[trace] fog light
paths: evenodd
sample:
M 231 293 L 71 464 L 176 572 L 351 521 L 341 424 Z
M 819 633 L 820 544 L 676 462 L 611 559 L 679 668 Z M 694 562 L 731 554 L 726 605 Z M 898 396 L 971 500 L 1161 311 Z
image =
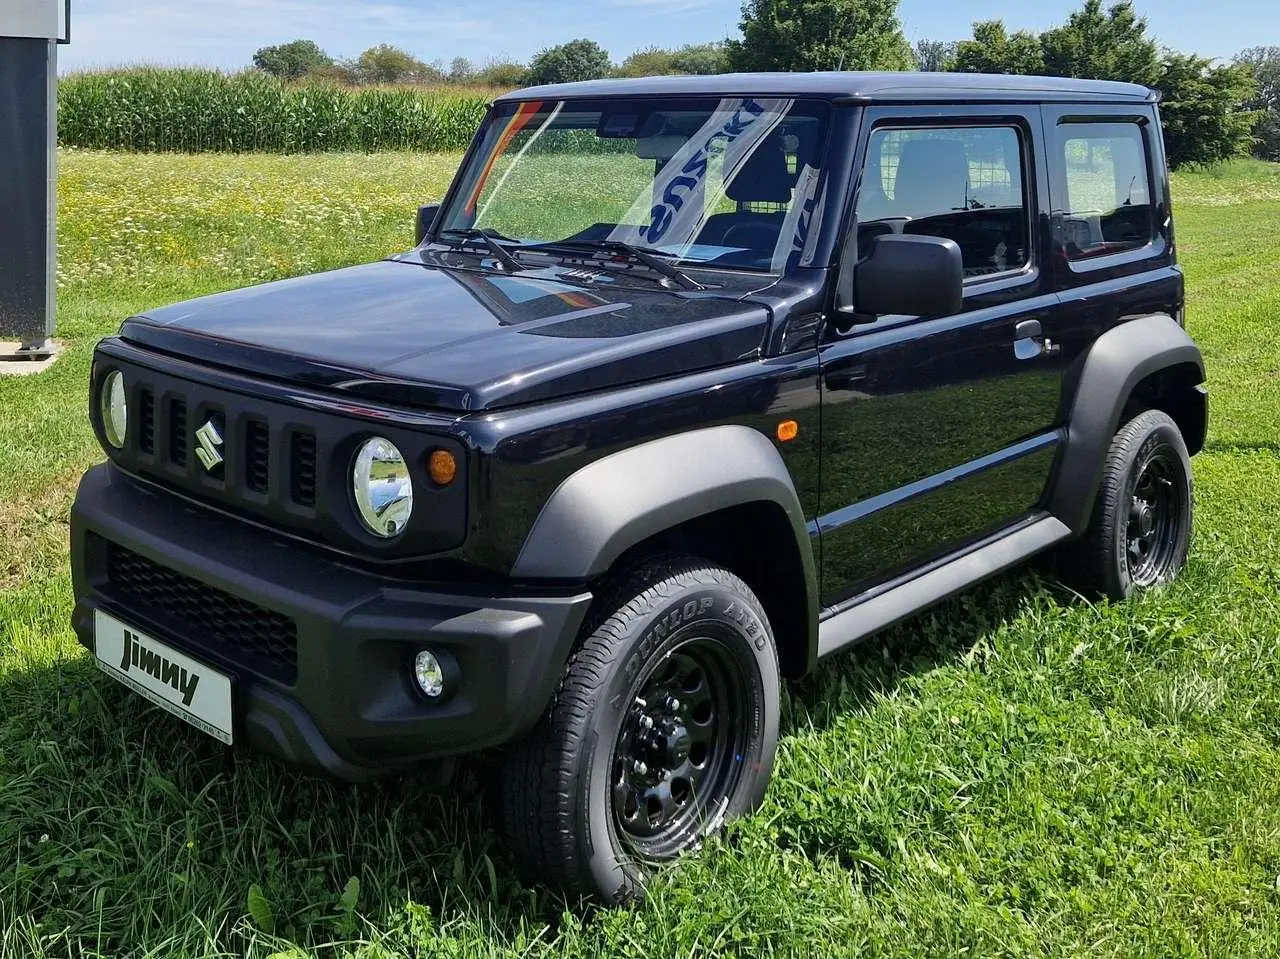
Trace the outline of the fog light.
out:
M 430 698 L 434 699 L 440 697 L 444 690 L 444 672 L 440 663 L 436 656 L 430 650 L 423 650 L 417 653 L 414 662 L 414 673 L 416 682 L 423 693 Z

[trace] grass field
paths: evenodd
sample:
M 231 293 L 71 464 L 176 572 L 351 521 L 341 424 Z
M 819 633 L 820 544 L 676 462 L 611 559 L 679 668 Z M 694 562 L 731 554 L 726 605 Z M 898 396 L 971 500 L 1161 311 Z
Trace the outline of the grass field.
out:
M 439 196 L 457 156 L 159 157 L 67 152 L 61 156 L 60 334 L 68 351 L 49 374 L 0 382 L 0 956 L 392 955 L 879 956 L 1278 956 L 1280 949 L 1280 166 L 1245 164 L 1175 177 L 1178 226 L 1189 287 L 1189 323 L 1210 363 L 1211 442 L 1194 464 L 1199 514 L 1189 570 L 1176 586 L 1131 605 L 1087 605 L 1026 571 L 983 586 L 830 663 L 787 696 L 778 769 L 764 808 L 666 878 L 638 908 L 598 911 L 515 880 L 472 776 L 446 794 L 428 794 L 412 778 L 356 788 L 300 778 L 282 765 L 224 749 L 98 676 L 68 630 L 67 511 L 78 473 L 101 457 L 86 423 L 85 390 L 92 344 L 132 311 L 195 294 L 376 257 L 408 245 L 416 203 Z

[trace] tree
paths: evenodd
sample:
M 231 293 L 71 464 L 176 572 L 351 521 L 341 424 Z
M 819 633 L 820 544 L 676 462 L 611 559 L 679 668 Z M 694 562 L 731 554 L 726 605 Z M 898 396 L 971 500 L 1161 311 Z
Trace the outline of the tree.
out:
M 444 73 L 435 66 L 427 64 L 402 49 L 384 43 L 363 52 L 357 59 L 354 66 L 360 82 L 366 84 L 420 84 L 440 82 L 444 80 Z
M 474 74 L 473 82 L 480 85 L 510 89 L 524 85 L 528 71 L 526 66 L 517 62 L 506 60 L 493 60 L 488 62 Z
M 672 75 L 678 72 L 674 66 L 674 51 L 655 47 L 648 47 L 628 55 L 617 68 L 616 74 L 621 77 L 638 77 Z
M 1040 37 L 1025 31 L 1008 34 L 1004 23 L 999 20 L 974 22 L 973 27 L 973 39 L 958 42 L 950 69 L 960 72 L 1025 75 L 1038 75 L 1046 72 Z
M 1057 76 L 1124 81 L 1154 87 L 1164 94 L 1161 108 L 1169 166 L 1217 162 L 1247 151 L 1259 114 L 1258 94 L 1249 63 L 1222 68 L 1201 57 L 1166 51 L 1162 57 L 1146 32 L 1147 22 L 1136 14 L 1130 1 L 1116 2 L 1104 12 L 1101 0 L 1085 0 L 1083 7 L 1069 16 L 1065 23 L 1038 36 L 1027 32 L 1008 34 L 1002 21 L 983 21 L 973 24 L 973 39 L 959 42 L 951 69 L 970 72 Z
M 954 42 L 949 42 L 921 39 L 915 45 L 913 50 L 918 70 L 928 72 L 945 72 L 951 70 L 958 44 Z
M 741 11 L 741 39 L 727 42 L 728 63 L 732 69 L 747 71 L 804 71 L 845 69 L 852 70 L 910 70 L 914 60 L 897 15 L 898 0 L 744 0 Z
M 1280 161 L 1280 46 L 1250 48 L 1237 55 L 1233 62 L 1249 70 L 1257 89 L 1256 94 L 1245 102 L 1245 108 L 1260 115 L 1254 131 L 1254 155 L 1269 160 Z
M 459 56 L 451 60 L 447 78 L 450 83 L 472 83 L 477 72 L 471 60 L 465 57 Z
M 311 70 L 305 75 L 305 80 L 321 84 L 345 86 L 357 86 L 360 81 L 355 65 L 350 61 L 337 61 L 330 65 L 318 67 Z
M 587 39 L 576 39 L 557 46 L 543 49 L 532 58 L 526 80 L 531 85 L 598 79 L 609 75 L 613 67 L 608 54 L 597 42 Z
M 1155 85 L 1162 93 L 1161 113 L 1167 155 L 1170 167 L 1214 163 L 1247 153 L 1252 142 L 1253 129 L 1260 116 L 1243 108 L 1257 93 L 1257 87 L 1248 67 L 1242 64 L 1215 67 L 1209 59 L 1167 51 L 1163 59 Z
M 656 47 L 649 47 L 629 55 L 617 68 L 616 75 L 624 77 L 659 76 L 664 75 L 701 75 L 724 73 L 727 69 L 727 58 L 724 43 L 688 44 L 674 51 Z
M 1147 20 L 1137 16 L 1130 0 L 1122 0 L 1104 11 L 1101 0 L 1085 0 L 1083 7 L 1070 15 L 1064 24 L 1038 35 L 1024 31 L 1009 34 L 1001 20 L 980 21 L 973 24 L 973 38 L 958 43 L 951 69 L 963 72 L 1056 76 L 1095 79 L 1121 80 L 1151 86 L 1160 75 L 1160 62 L 1156 42 L 1146 35 Z
M 256 67 L 273 76 L 285 79 L 296 79 L 318 69 L 333 66 L 334 62 L 314 41 L 298 39 L 288 43 L 260 48 L 253 56 L 253 62 Z
M 688 44 L 675 51 L 673 55 L 673 65 L 677 72 L 688 75 L 709 75 L 727 72 L 729 68 L 726 43 L 721 42 Z
M 1152 86 L 1161 75 L 1160 58 L 1155 41 L 1146 35 L 1147 21 L 1137 15 L 1130 0 L 1115 3 L 1104 13 L 1101 0 L 1086 0 L 1082 9 L 1070 15 L 1062 26 L 1045 31 L 1040 38 L 1046 75 L 1123 81 Z

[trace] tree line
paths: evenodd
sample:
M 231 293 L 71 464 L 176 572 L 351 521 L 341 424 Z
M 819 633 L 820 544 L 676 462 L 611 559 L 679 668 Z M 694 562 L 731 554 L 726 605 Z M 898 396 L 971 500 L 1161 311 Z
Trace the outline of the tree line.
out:
M 615 66 L 606 50 L 592 39 L 577 39 L 542 50 L 527 64 L 499 58 L 477 65 L 467 57 L 454 57 L 447 65 L 441 60 L 426 62 L 388 43 L 370 48 L 351 60 L 334 59 L 311 40 L 299 40 L 259 49 L 253 56 L 253 66 L 283 80 L 312 79 L 335 81 L 347 85 L 436 85 L 487 86 L 507 88 L 608 77 L 713 74 L 729 72 L 726 42 L 691 44 L 672 50 L 651 47 L 632 54 Z
M 1130 0 L 1121 0 L 1104 9 L 1102 0 L 1087 0 L 1062 23 L 1040 33 L 1008 30 L 1001 19 L 974 22 L 971 37 L 957 41 L 921 40 L 912 47 L 903 34 L 896 0 L 743 0 L 739 37 L 670 49 L 651 47 L 634 53 L 615 65 L 603 46 L 585 37 L 540 50 L 527 64 L 499 59 L 478 66 L 465 57 L 427 63 L 389 43 L 371 48 L 352 60 L 335 60 L 311 40 L 299 40 L 258 50 L 253 59 L 256 68 L 285 79 L 317 78 L 352 85 L 413 84 L 512 87 L 619 76 L 718 74 L 731 71 L 920 70 L 1036 75 L 1126 81 L 1161 90 L 1167 150 L 1172 165 L 1204 164 L 1251 152 L 1266 159 L 1280 160 L 1280 47 L 1251 47 L 1225 65 L 1201 56 L 1160 48 Z

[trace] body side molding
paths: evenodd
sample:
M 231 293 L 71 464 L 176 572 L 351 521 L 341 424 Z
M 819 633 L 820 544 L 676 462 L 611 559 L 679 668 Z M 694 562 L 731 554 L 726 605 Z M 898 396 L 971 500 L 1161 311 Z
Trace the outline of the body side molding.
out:
M 966 588 L 1019 563 L 1069 537 L 1070 530 L 1053 516 L 1042 515 L 1012 532 L 1003 532 L 987 542 L 904 582 L 861 601 L 856 601 L 839 612 L 821 621 L 819 628 L 818 655 L 824 657 L 845 648 Z
M 1132 389 L 1147 376 L 1168 368 L 1191 366 L 1198 372 L 1188 389 L 1204 381 L 1204 366 L 1201 352 L 1186 331 L 1168 315 L 1158 314 L 1130 319 L 1099 337 L 1087 353 L 1075 387 L 1067 422 L 1067 438 L 1048 501 L 1048 510 L 1075 534 L 1082 534 L 1088 523 L 1107 452 Z M 1188 446 L 1194 445 L 1195 437 L 1187 437 Z

